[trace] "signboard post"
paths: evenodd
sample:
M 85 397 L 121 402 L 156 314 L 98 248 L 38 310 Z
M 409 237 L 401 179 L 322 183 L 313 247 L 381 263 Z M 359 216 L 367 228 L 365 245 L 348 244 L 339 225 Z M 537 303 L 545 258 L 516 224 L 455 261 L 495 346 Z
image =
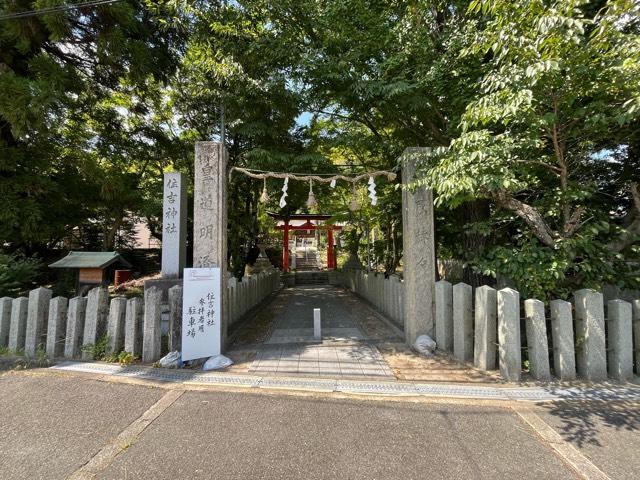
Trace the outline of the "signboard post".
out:
M 184 269 L 182 328 L 182 360 L 184 361 L 214 356 L 221 354 L 221 289 L 220 268 L 188 268 Z

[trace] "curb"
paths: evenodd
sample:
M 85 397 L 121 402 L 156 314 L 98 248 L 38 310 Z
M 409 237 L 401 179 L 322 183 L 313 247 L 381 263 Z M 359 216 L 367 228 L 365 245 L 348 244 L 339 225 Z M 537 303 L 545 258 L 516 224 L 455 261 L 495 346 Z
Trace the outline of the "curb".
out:
M 217 372 L 188 371 L 139 366 L 125 366 L 88 362 L 66 361 L 48 368 L 54 370 L 89 373 L 193 385 L 210 385 L 242 387 L 265 389 L 278 389 L 344 393 L 349 394 L 366 394 L 390 396 L 411 396 L 534 402 L 547 401 L 585 401 L 589 400 L 608 401 L 640 401 L 640 387 L 629 386 L 601 387 L 501 387 L 395 382 L 275 377 L 247 375 L 236 375 Z

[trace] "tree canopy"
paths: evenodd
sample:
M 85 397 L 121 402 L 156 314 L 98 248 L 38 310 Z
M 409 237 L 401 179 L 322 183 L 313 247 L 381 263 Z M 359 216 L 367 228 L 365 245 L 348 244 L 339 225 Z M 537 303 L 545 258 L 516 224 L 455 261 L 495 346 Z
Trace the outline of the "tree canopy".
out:
M 192 174 L 193 141 L 224 138 L 233 166 L 292 172 L 360 172 L 376 169 L 400 170 L 399 158 L 406 147 L 429 146 L 432 152 L 420 160 L 420 181 L 435 192 L 438 257 L 462 262 L 465 280 L 475 283 L 502 276 L 526 293 L 542 296 L 605 283 L 637 286 L 640 222 L 638 118 L 640 106 L 640 63 L 639 8 L 633 0 L 591 1 L 573 0 L 373 1 L 260 0 L 214 1 L 124 0 L 108 5 L 0 21 L 0 188 L 2 199 L 0 240 L 6 250 L 31 254 L 60 244 L 61 239 L 75 236 L 82 245 L 109 249 L 124 243 L 132 220 L 141 219 L 161 238 L 160 173 L 173 168 Z M 389 273 L 402 268 L 399 181 L 379 184 L 379 206 L 366 205 L 364 185 L 356 193 L 363 207 L 355 212 L 348 209 L 353 193 L 348 185 L 316 188 L 321 209 L 348 223 L 345 248 L 367 252 L 374 266 Z M 259 204 L 262 183 L 234 174 L 230 187 L 230 261 L 239 276 L 252 248 L 270 230 L 266 210 L 279 211 L 276 193 L 266 205 Z M 55 1 L 1 0 L 0 15 L 59 4 Z M 292 183 L 286 214 L 305 209 L 307 185 Z M 279 192 L 280 182 L 267 181 L 268 191 Z

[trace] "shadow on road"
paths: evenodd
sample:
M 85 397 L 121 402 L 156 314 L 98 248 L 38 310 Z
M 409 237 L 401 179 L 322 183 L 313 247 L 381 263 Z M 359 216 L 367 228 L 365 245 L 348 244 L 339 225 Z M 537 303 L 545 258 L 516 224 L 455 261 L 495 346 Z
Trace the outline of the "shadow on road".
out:
M 539 404 L 551 418 L 549 418 L 563 438 L 581 448 L 588 445 L 602 447 L 600 436 L 603 428 L 613 429 L 617 431 L 624 431 L 635 432 L 640 430 L 640 403 L 636 400 L 611 400 L 606 389 L 590 389 L 579 393 L 565 390 L 561 392 L 562 400 L 549 404 Z M 630 398 L 632 393 L 637 394 L 637 388 L 628 388 Z M 622 388 L 620 392 L 622 398 L 626 389 Z

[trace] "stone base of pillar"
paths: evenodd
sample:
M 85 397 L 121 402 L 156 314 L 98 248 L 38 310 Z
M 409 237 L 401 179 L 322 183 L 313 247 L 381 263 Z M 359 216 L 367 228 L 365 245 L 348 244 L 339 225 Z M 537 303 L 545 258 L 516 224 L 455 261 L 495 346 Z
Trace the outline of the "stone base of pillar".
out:
M 355 270 L 359 270 L 363 269 L 363 266 L 357 254 L 355 253 L 350 253 L 349 257 L 343 266 L 343 270 L 349 270 L 347 269 Z
M 162 291 L 162 303 L 168 303 L 168 293 L 169 289 L 176 285 L 181 286 L 183 285 L 183 280 L 178 278 L 160 278 L 156 279 L 152 279 L 144 281 L 144 293 L 151 287 L 155 287 Z

